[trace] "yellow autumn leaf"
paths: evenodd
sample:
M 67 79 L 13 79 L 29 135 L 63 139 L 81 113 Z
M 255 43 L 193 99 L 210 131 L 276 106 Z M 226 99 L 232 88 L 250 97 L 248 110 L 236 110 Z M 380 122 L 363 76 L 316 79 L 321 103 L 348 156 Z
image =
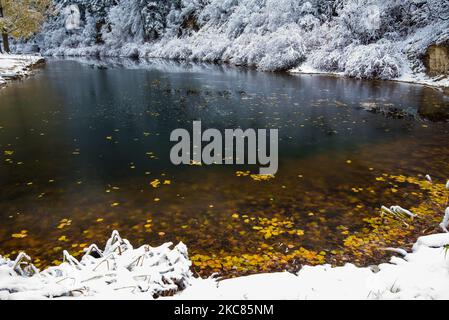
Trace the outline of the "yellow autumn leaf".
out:
M 156 179 L 152 181 L 151 180 L 150 184 L 153 188 L 157 188 L 160 184 L 160 180 L 158 179 Z

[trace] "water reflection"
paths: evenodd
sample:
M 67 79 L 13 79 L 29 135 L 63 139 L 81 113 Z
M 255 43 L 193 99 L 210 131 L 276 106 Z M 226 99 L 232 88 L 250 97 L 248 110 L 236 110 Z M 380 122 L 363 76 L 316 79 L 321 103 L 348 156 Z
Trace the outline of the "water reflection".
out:
M 193 254 L 224 255 L 256 254 L 262 250 L 284 253 L 286 244 L 293 250 L 300 247 L 318 251 L 339 249 L 344 237 L 337 229 L 343 225 L 353 229 L 362 228 L 362 218 L 375 215 L 380 204 L 413 205 L 416 199 L 404 197 L 376 183 L 376 178 L 383 173 L 415 175 L 430 173 L 442 179 L 448 176 L 449 151 L 442 144 L 449 136 L 447 124 L 426 121 L 447 119 L 448 101 L 441 93 L 426 87 L 390 82 L 368 82 L 321 76 L 273 74 L 222 66 L 159 61 L 107 60 L 52 60 L 34 77 L 0 91 L 0 149 L 2 156 L 0 171 L 0 251 L 4 253 L 23 249 L 47 263 L 58 257 L 63 248 L 72 247 L 76 253 L 89 241 L 101 242 L 112 229 L 116 228 L 133 242 L 185 241 Z M 169 133 L 179 126 L 190 130 L 193 120 L 201 120 L 204 128 L 278 128 L 280 137 L 280 165 L 276 178 L 268 181 L 254 181 L 249 175 L 239 176 L 236 171 L 257 171 L 258 166 L 172 166 L 169 160 Z M 259 219 L 275 219 L 291 223 L 294 230 L 304 231 L 304 236 L 287 232 L 268 238 L 256 229 Z M 408 116 L 398 117 L 378 110 L 399 110 Z M 155 188 L 150 183 L 156 179 L 168 182 Z M 22 229 L 27 231 L 25 237 L 15 237 Z

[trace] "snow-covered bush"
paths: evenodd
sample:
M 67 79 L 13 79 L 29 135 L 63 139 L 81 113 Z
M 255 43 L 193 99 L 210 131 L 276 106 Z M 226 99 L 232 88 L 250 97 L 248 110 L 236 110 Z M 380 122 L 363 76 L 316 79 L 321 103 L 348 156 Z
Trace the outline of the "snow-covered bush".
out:
M 23 253 L 19 254 L 15 261 L 0 257 L 0 299 L 55 298 L 53 297 L 94 296 L 101 298 L 116 298 L 123 294 L 128 297 L 141 295 L 147 298 L 155 298 L 159 296 L 171 295 L 186 288 L 190 283 L 192 275 L 190 269 L 191 263 L 188 257 L 186 246 L 181 242 L 171 250 L 171 243 L 166 243 L 159 247 L 144 245 L 135 249 L 126 239 L 122 239 L 116 230 L 111 237 L 107 242 L 103 251 L 94 244 L 87 248 L 83 257 L 79 261 L 64 250 L 63 263 L 40 272 L 33 266 L 29 257 Z
M 344 62 L 342 58 L 343 54 L 343 50 L 339 49 L 335 49 L 330 51 L 324 50 L 318 50 L 309 57 L 309 62 L 311 66 L 318 70 L 321 70 L 329 72 L 336 72 L 341 71 L 344 67 Z
M 300 29 L 295 25 L 288 25 L 281 28 L 265 37 L 263 52 L 263 57 L 256 63 L 259 69 L 266 71 L 271 71 L 288 70 L 299 64 L 305 60 L 305 49 L 303 44 L 303 40 L 301 36 Z
M 54 0 L 56 4 L 55 14 L 45 24 L 41 33 L 36 35 L 30 42 L 38 44 L 45 55 L 78 55 L 157 57 L 197 61 L 224 62 L 253 67 L 268 71 L 283 70 L 300 65 L 304 61 L 317 70 L 337 72 L 360 78 L 377 78 L 388 79 L 401 74 L 401 70 L 424 71 L 423 58 L 429 45 L 449 41 L 449 1 L 431 0 L 200 0 Z M 78 6 L 81 20 L 79 29 L 67 30 L 65 8 L 74 5 Z
M 119 47 L 125 43 L 135 42 L 139 43 L 143 42 L 145 34 L 144 31 L 140 5 L 139 1 L 129 0 L 121 0 L 118 5 L 111 8 L 107 17 L 108 28 L 104 28 L 102 38 L 108 46 L 115 46 Z
M 390 42 L 381 42 L 373 44 L 354 46 L 345 51 L 348 56 L 344 71 L 347 76 L 354 77 L 360 79 L 391 79 L 399 77 L 401 74 L 401 59 L 398 52 L 395 52 L 395 48 Z
M 157 58 L 163 57 L 171 59 L 180 60 L 187 60 L 192 55 L 191 44 L 183 39 L 175 38 L 174 39 L 155 45 L 155 49 L 154 47 L 147 56 Z
M 223 55 L 223 60 L 228 61 L 234 64 L 246 66 L 255 67 L 265 71 L 276 71 L 289 69 L 302 62 L 305 58 L 305 50 L 298 26 L 286 26 L 274 32 L 263 35 L 258 35 L 244 34 L 237 38 L 226 50 Z
M 342 26 L 344 26 L 350 34 L 363 44 L 367 44 L 380 39 L 382 35 L 381 20 L 381 10 L 379 1 L 371 0 L 355 0 L 353 1 L 348 1 L 346 6 L 343 7 L 339 12 L 339 20 Z
M 230 41 L 224 35 L 218 34 L 214 35 L 210 34 L 200 37 L 196 37 L 192 46 L 192 51 L 190 55 L 190 59 L 198 61 L 213 62 L 217 62 L 221 60 L 225 51 L 230 45 Z

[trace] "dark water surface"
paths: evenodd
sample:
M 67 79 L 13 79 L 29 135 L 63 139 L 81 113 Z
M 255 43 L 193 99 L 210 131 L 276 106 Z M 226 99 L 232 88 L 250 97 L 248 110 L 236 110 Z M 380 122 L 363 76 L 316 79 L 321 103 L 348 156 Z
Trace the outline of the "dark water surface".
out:
M 52 60 L 32 78 L 11 85 L 0 92 L 0 254 L 12 254 L 25 249 L 43 265 L 59 258 L 63 247 L 77 255 L 87 243 L 96 242 L 102 245 L 111 230 L 117 229 L 135 244 L 184 241 L 193 255 L 217 257 L 257 254 L 265 250 L 285 252 L 285 247 L 329 252 L 342 247 L 342 225 L 354 230 L 361 227 L 362 218 L 377 215 L 380 205 L 400 204 L 405 207 L 414 205 L 416 200 L 378 183 L 376 178 L 385 173 L 415 176 L 430 173 L 437 179 L 449 177 L 448 124 L 444 120 L 448 115 L 449 99 L 432 88 L 389 82 L 368 82 L 322 76 L 273 74 L 217 66 L 153 62 L 139 63 L 127 60 L 91 62 Z M 257 166 L 173 166 L 169 160 L 169 133 L 179 126 L 191 130 L 192 120 L 201 120 L 204 128 L 279 128 L 279 172 L 273 179 L 258 181 L 247 175 L 238 175 L 237 171 L 257 172 Z M 156 188 L 150 184 L 156 179 L 161 182 Z

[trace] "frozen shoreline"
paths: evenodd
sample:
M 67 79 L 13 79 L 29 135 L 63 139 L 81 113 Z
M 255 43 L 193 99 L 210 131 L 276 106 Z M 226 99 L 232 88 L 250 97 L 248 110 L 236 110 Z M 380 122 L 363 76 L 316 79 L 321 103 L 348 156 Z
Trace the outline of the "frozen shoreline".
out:
M 329 265 L 303 267 L 297 274 L 287 273 L 260 274 L 227 280 L 218 283 L 212 280 L 202 280 L 194 279 L 193 285 L 174 297 L 181 299 L 240 299 L 278 299 L 295 300 L 334 299 L 338 300 L 355 299 L 449 299 L 449 261 L 443 246 L 449 244 L 449 234 L 445 233 L 427 236 L 419 238 L 412 253 L 408 253 L 404 258 L 392 257 L 390 262 L 371 267 L 359 268 L 351 264 L 333 268 Z
M 409 71 L 400 76 L 401 77 L 386 80 L 370 79 L 365 79 L 368 81 L 388 81 L 420 85 L 427 86 L 434 88 L 441 91 L 449 90 L 449 76 L 443 76 L 431 78 L 423 73 L 415 74 Z M 296 67 L 288 71 L 291 74 L 327 75 L 336 77 L 349 78 L 342 72 L 329 72 L 317 70 L 310 66 L 304 65 L 305 66 Z
M 6 85 L 7 81 L 21 78 L 30 74 L 32 70 L 33 66 L 45 62 L 45 58 L 41 56 L 21 54 L 0 54 L 0 88 Z M 407 83 L 428 86 L 444 92 L 449 92 L 449 76 L 430 77 L 423 73 L 414 73 L 408 68 L 404 69 L 400 77 L 389 79 L 385 79 L 380 81 L 389 81 Z M 340 77 L 350 79 L 358 79 L 349 77 L 342 72 L 336 72 L 324 71 L 317 69 L 306 62 L 285 72 L 292 74 L 299 74 L 314 75 L 314 74 Z M 150 60 L 167 59 L 169 60 L 188 63 L 193 61 L 187 60 L 181 60 L 169 58 L 147 57 L 140 57 L 137 59 Z M 55 55 L 55 57 L 69 58 L 93 58 L 89 55 Z M 129 56 L 101 56 L 98 58 L 118 58 L 129 59 Z M 229 65 L 222 62 L 217 65 Z M 379 79 L 365 79 L 368 80 L 375 80 L 379 81 Z
M 19 43 L 15 49 L 30 53 L 33 46 L 39 48 L 44 55 L 53 56 L 159 58 L 187 61 L 221 63 L 258 69 L 264 71 L 287 71 L 298 67 L 302 69 L 312 68 L 326 74 L 339 73 L 354 79 L 377 79 L 410 82 L 440 87 L 449 87 L 447 75 L 447 42 L 449 38 L 449 21 L 441 18 L 447 16 L 449 9 L 447 5 L 437 0 L 426 1 L 427 5 L 407 5 L 407 1 L 314 1 L 274 0 L 257 2 L 249 0 L 237 1 L 180 1 L 178 6 L 159 4 L 148 7 L 129 0 L 116 3 L 102 3 L 73 1 L 69 7 L 62 3 L 60 13 L 45 23 L 41 32 L 26 43 Z M 442 74 L 439 78 L 430 77 L 425 73 Z M 156 25 L 147 23 L 157 17 Z
M 21 78 L 30 74 L 34 66 L 45 61 L 43 57 L 30 55 L 0 54 L 0 88 L 6 85 L 7 81 Z
M 65 252 L 63 263 L 40 272 L 27 262 L 28 257 L 22 253 L 16 261 L 0 258 L 0 299 L 42 299 L 51 298 L 74 299 L 151 299 L 157 297 L 161 299 L 184 299 L 188 300 L 205 299 L 273 299 L 277 300 L 290 299 L 449 299 L 449 257 L 446 257 L 446 249 L 449 244 L 449 232 L 420 237 L 415 244 L 411 253 L 407 253 L 404 257 L 392 257 L 390 262 L 374 266 L 359 268 L 351 264 L 340 267 L 333 267 L 329 265 L 313 266 L 305 266 L 296 274 L 286 272 L 260 274 L 219 281 L 212 278 L 204 279 L 194 277 L 189 270 L 191 263 L 188 259 L 186 248 L 181 242 L 170 251 L 168 243 L 156 248 L 145 245 L 134 249 L 127 240 L 122 239 L 115 230 L 103 251 L 93 244 L 80 262 Z M 171 297 L 162 297 L 165 293 L 176 293 Z

